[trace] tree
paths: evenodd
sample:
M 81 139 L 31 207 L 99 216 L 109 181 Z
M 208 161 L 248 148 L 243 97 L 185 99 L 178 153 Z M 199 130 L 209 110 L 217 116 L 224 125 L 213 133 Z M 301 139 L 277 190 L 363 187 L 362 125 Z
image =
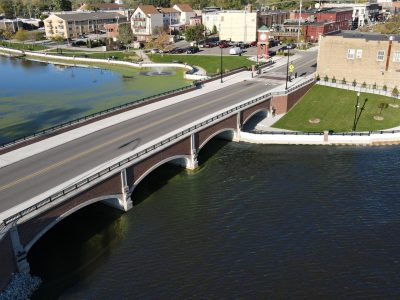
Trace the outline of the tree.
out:
M 398 86 L 395 86 L 392 91 L 392 97 L 393 95 L 394 99 L 397 99 L 399 95 L 399 91 L 397 87 Z
M 217 28 L 215 24 L 214 24 L 212 28 L 212 32 L 210 33 L 215 34 L 217 33 Z
M 5 18 L 13 18 L 14 16 L 14 11 L 13 4 L 12 0 L 1 0 L 0 3 L 0 13 L 4 13 L 5 14 Z
M 118 29 L 119 33 L 118 38 L 121 43 L 125 45 L 132 43 L 133 39 L 133 34 L 130 23 L 121 23 L 120 25 L 119 23 Z
M 71 1 L 67 0 L 53 0 L 54 9 L 57 11 L 71 11 L 72 9 L 72 5 Z
M 24 42 L 25 41 L 31 38 L 30 34 L 27 30 L 21 29 L 17 31 L 17 32 L 14 36 L 14 37 L 16 40 Z
M 204 36 L 204 29 L 203 25 L 195 25 L 197 26 L 190 27 L 186 29 L 185 34 L 185 40 L 189 42 L 195 41 L 198 45 L 198 43 Z

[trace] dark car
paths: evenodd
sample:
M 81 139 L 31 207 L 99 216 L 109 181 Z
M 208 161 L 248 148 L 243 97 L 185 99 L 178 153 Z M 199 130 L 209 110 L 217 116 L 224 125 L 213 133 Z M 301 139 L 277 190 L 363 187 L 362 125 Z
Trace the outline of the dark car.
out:
M 253 47 L 257 45 L 257 43 L 258 42 L 254 41 L 250 43 L 250 46 Z
M 287 48 L 294 49 L 296 48 L 296 44 L 294 43 L 290 43 L 286 45 L 286 47 L 287 45 L 286 50 Z
M 219 45 L 220 48 L 228 48 L 229 47 L 229 43 L 227 42 L 220 42 Z
M 216 46 L 216 44 L 212 42 L 208 42 L 204 44 L 204 48 L 212 48 Z
M 188 47 L 186 51 L 187 54 L 193 54 L 199 52 L 199 48 L 195 46 L 190 46 L 192 47 Z
M 275 56 L 276 55 L 276 51 L 270 50 L 268 52 L 269 57 Z

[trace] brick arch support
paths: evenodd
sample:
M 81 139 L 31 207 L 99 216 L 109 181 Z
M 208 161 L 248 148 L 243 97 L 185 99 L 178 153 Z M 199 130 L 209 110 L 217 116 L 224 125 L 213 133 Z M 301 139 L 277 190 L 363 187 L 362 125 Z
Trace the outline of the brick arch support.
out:
M 120 196 L 122 192 L 122 185 L 121 174 L 117 173 L 92 187 L 76 195 L 54 207 L 23 223 L 18 225 L 18 231 L 21 244 L 25 249 L 28 245 L 29 249 L 33 245 L 32 241 L 38 241 L 38 235 L 42 236 L 46 232 L 58 222 L 74 212 L 90 204 L 110 198 L 116 198 Z
M 270 103 L 271 103 L 270 99 L 253 106 L 242 111 L 242 121 L 241 125 L 243 126 L 248 120 L 257 113 L 261 111 L 266 111 L 267 113 L 270 111 L 271 107 Z
M 185 159 L 191 156 L 192 154 L 191 138 L 188 137 L 154 154 L 131 166 L 126 169 L 127 178 L 127 182 L 130 187 L 131 192 L 136 184 L 137 184 L 154 169 L 162 164 L 175 159 L 181 158 Z
M 213 137 L 225 131 L 232 130 L 233 130 L 236 135 L 236 131 L 238 127 L 238 115 L 232 115 L 232 116 L 223 120 L 222 121 L 215 124 L 200 131 L 196 134 L 196 145 L 198 145 L 198 150 L 199 150 Z

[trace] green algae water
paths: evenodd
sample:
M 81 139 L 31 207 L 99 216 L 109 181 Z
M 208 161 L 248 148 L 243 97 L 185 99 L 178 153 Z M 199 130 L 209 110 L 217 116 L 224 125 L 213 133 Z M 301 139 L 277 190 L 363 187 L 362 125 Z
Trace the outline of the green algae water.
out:
M 0 145 L 12 140 L 58 124 L 72 120 L 76 118 L 146 97 L 189 85 L 191 82 L 184 79 L 182 70 L 177 69 L 171 70 L 173 75 L 163 76 L 145 76 L 140 74 L 140 69 L 116 67 L 112 70 L 97 68 L 68 67 L 20 59 L 16 59 L 0 56 Z

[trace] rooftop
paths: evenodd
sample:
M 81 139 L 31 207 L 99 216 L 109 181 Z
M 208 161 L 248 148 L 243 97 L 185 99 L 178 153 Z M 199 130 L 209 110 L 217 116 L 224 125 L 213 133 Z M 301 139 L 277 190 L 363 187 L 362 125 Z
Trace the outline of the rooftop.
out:
M 152 5 L 139 5 L 138 8 L 142 10 L 144 14 L 148 15 L 153 14 L 159 14 L 160 12 Z
M 186 4 L 175 4 L 174 7 L 175 5 L 178 9 L 179 10 L 182 12 L 193 12 L 193 10 L 190 5 Z
M 82 12 L 84 13 L 78 13 L 58 14 L 53 14 L 56 16 L 66 21 L 82 21 L 91 20 L 110 19 L 116 18 L 118 17 L 122 19 L 126 18 L 126 16 L 122 14 L 115 12 L 91 12 L 87 13 Z
M 330 35 L 341 36 L 344 38 L 362 39 L 374 41 L 388 41 L 390 36 L 393 36 L 393 40 L 399 42 L 400 42 L 400 35 L 389 35 L 378 33 L 365 32 L 351 31 L 341 31 Z

